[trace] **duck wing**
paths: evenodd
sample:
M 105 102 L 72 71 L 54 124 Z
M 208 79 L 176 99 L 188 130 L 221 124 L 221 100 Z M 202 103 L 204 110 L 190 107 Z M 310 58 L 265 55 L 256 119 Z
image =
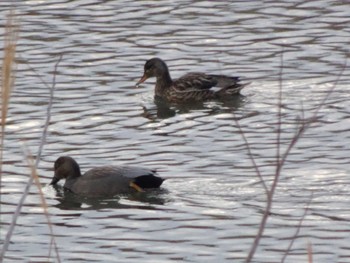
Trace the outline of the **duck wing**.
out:
M 130 187 L 132 182 L 137 184 L 141 188 L 155 188 L 160 186 L 163 181 L 163 179 L 155 175 L 158 175 L 154 170 L 133 166 L 104 166 L 102 167 L 94 168 L 88 171 L 74 182 L 66 181 L 65 187 L 69 189 L 75 193 L 87 196 L 95 197 L 102 196 L 112 196 L 118 194 L 128 193 L 132 191 Z M 138 183 L 139 180 L 142 183 Z
M 100 180 L 107 177 L 122 177 L 130 179 L 134 179 L 140 176 L 151 175 L 156 175 L 156 171 L 141 167 L 135 166 L 102 166 L 104 167 L 100 167 L 91 169 L 84 174 L 81 178 L 81 179 L 86 180 L 93 180 L 97 179 Z
M 239 82 L 240 82 L 240 78 L 238 77 L 234 77 L 223 75 L 215 75 L 211 74 L 207 76 L 209 76 L 216 81 L 216 82 L 215 86 L 218 87 L 227 89 L 234 88 L 235 88 L 240 85 Z
M 185 75 L 178 79 L 174 80 L 173 85 L 177 90 L 182 91 L 186 91 L 205 90 L 209 89 L 213 87 L 217 84 L 217 80 L 210 75 L 209 75 L 202 73 L 198 73 L 192 72 L 194 73 L 189 73 Z
M 192 72 L 194 73 L 189 73 L 178 79 L 173 82 L 175 88 L 180 91 L 191 91 L 208 90 L 214 87 L 218 87 L 228 89 L 237 87 L 240 80 L 239 77 L 234 77 L 223 75 L 208 74 L 200 73 Z
M 138 187 L 143 188 L 158 188 L 163 183 L 164 179 L 158 176 L 156 170 L 151 170 L 146 168 L 135 166 L 105 166 L 103 170 L 99 169 L 97 170 L 101 170 L 96 173 L 92 171 L 97 177 L 101 178 L 101 176 L 112 177 L 111 180 L 113 182 L 119 182 L 129 186 L 131 182 L 135 183 Z M 115 177 L 119 178 L 117 181 Z M 92 170 L 88 171 L 89 172 Z

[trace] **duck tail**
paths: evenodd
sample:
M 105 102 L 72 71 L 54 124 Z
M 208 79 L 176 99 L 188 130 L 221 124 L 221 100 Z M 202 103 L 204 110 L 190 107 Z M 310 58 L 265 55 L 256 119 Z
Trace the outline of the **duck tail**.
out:
M 226 88 L 237 85 L 240 81 L 240 78 L 238 77 L 234 77 L 223 75 L 219 75 L 211 74 L 207 76 L 209 76 L 215 81 L 215 85 L 213 86 L 217 87 Z
M 225 87 L 221 89 L 216 92 L 219 97 L 223 97 L 228 95 L 232 95 L 239 94 L 242 89 L 250 84 L 250 82 L 246 83 L 241 83 L 237 82 L 232 85 Z

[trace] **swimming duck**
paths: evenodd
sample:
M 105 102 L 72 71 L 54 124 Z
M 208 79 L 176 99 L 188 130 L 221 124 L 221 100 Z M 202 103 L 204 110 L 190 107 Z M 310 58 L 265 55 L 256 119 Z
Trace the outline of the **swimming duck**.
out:
M 165 179 L 158 177 L 156 171 L 145 168 L 134 166 L 104 166 L 91 169 L 82 175 L 78 164 L 72 157 L 66 156 L 62 156 L 55 161 L 54 168 L 54 176 L 50 184 L 51 185 L 55 185 L 60 179 L 65 179 L 64 188 L 76 194 L 87 196 L 99 197 L 110 196 L 123 193 L 129 193 L 136 190 L 136 191 L 141 192 L 148 188 L 159 188 Z
M 145 81 L 149 78 L 156 77 L 155 96 L 166 100 L 166 101 L 178 103 L 190 101 L 201 101 L 224 98 L 229 95 L 238 94 L 245 85 L 239 83 L 239 77 L 232 77 L 223 75 L 219 75 L 200 73 L 189 73 L 176 80 L 172 80 L 166 63 L 161 58 L 152 58 L 145 63 L 144 68 L 144 73 L 141 79 L 137 82 L 136 86 L 137 86 Z M 212 90 L 213 87 L 219 87 L 219 90 Z

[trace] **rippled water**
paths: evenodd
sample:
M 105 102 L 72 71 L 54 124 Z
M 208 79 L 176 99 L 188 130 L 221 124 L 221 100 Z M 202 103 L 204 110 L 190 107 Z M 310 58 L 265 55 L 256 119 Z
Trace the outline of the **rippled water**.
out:
M 252 165 L 233 115 L 238 118 L 250 144 L 253 155 L 269 186 L 272 180 L 276 150 L 278 80 L 283 50 L 283 104 L 282 149 L 286 148 L 295 131 L 298 118 L 311 116 L 335 82 L 349 54 L 350 21 L 347 1 L 236 1 L 232 4 L 225 1 L 39 1 L 30 0 L 20 2 L 4 1 L 0 2 L 2 26 L 6 12 L 13 4 L 20 16 L 21 31 L 18 46 L 18 70 L 6 130 L 1 195 L 1 243 L 3 241 L 16 206 L 28 179 L 29 172 L 23 152 L 23 144 L 36 154 L 46 114 L 49 90 L 41 81 L 52 82 L 52 72 L 59 55 L 64 55 L 59 68 L 49 133 L 38 171 L 48 205 L 60 257 L 63 262 L 240 262 L 247 256 L 266 205 L 266 196 Z M 349 70 L 346 69 L 335 90 L 320 111 L 321 119 L 308 130 L 292 152 L 283 170 L 266 230 L 253 262 L 281 262 L 309 202 L 309 208 L 286 262 L 307 262 L 307 247 L 311 243 L 314 262 L 350 262 L 349 158 L 350 122 Z M 75 156 L 84 171 L 94 166 L 109 164 L 136 164 L 158 169 L 166 180 L 161 190 L 104 200 L 89 200 L 64 195 L 61 190 L 49 187 L 53 163 L 62 154 Z M 251 85 L 242 91 L 242 96 L 228 103 L 208 102 L 201 106 L 165 107 L 153 101 L 153 80 L 138 88 L 133 87 L 142 74 L 144 61 L 157 55 L 167 61 L 174 78 L 191 70 L 242 76 L 243 81 L 250 81 Z M 48 262 L 50 248 L 50 236 L 37 189 L 33 186 L 20 215 L 5 262 Z

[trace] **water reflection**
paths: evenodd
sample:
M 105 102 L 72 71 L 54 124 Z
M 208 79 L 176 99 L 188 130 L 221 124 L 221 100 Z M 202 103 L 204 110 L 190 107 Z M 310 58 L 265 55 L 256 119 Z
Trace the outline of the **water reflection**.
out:
M 231 96 L 224 100 L 219 100 L 203 102 L 195 102 L 179 104 L 173 104 L 169 103 L 162 99 L 157 97 L 154 98 L 154 104 L 145 106 L 142 106 L 143 110 L 142 116 L 150 120 L 165 119 L 173 117 L 177 114 L 182 114 L 199 111 L 203 111 L 207 113 L 205 114 L 211 115 L 223 113 L 232 112 L 243 106 L 247 102 L 247 98 L 243 95 L 235 95 Z
M 22 61 L 28 61 L 48 84 L 52 82 L 52 65 L 63 52 L 65 57 L 60 65 L 49 133 L 43 154 L 42 174 L 52 168 L 52 158 L 63 153 L 81 157 L 84 164 L 113 162 L 164 168 L 164 177 L 174 177 L 164 187 L 170 191 L 122 196 L 103 200 L 89 200 L 61 192 L 54 198 L 48 198 L 49 209 L 56 232 L 60 234 L 58 242 L 63 262 L 83 261 L 106 262 L 242 262 L 255 236 L 266 202 L 259 183 L 253 184 L 257 179 L 246 149 L 232 119 L 232 112 L 242 120 L 241 124 L 258 164 L 269 181 L 276 154 L 276 106 L 278 75 L 281 68 L 280 53 L 284 45 L 283 78 L 283 141 L 288 142 L 294 131 L 296 116 L 304 109 L 305 117 L 309 117 L 334 81 L 349 54 L 349 10 L 347 1 L 244 1 L 141 1 L 111 0 L 102 2 L 93 0 L 53 1 L 16 1 L 21 20 L 21 33 L 17 49 Z M 314 191 L 314 199 L 289 256 L 289 262 L 304 262 L 307 254 L 305 243 L 312 240 L 315 262 L 334 262 L 350 258 L 348 241 L 349 217 L 349 148 L 345 142 L 350 142 L 349 123 L 349 75 L 347 70 L 327 103 L 320 112 L 323 120 L 307 132 L 292 153 L 285 167 L 263 242 L 254 262 L 279 262 L 294 234 L 310 192 Z M 26 140 L 34 154 L 40 139 L 49 90 L 24 63 L 19 63 L 6 129 L 1 204 L 1 230 L 7 228 L 25 185 L 23 178 L 29 172 L 23 166 L 23 155 L 20 141 Z M 241 92 L 245 95 L 228 102 L 212 101 L 197 105 L 166 105 L 153 101 L 153 91 L 149 83 L 144 90 L 130 88 L 138 79 L 145 60 L 153 56 L 165 57 L 175 79 L 189 71 L 235 74 L 254 81 Z M 42 214 L 39 197 L 34 189 L 23 207 L 18 227 L 6 259 L 12 262 L 43 262 L 48 249 L 47 223 Z M 1 10 L 11 9 L 14 1 L 0 1 Z M 149 98 L 142 109 L 139 104 L 145 94 Z M 66 230 L 71 223 L 78 227 Z
M 167 195 L 167 190 L 162 188 L 158 189 L 150 189 L 144 192 L 133 192 L 129 194 L 117 195 L 113 197 L 103 198 L 100 197 L 98 198 L 85 197 L 77 195 L 65 189 L 60 185 L 55 185 L 51 186 L 56 190 L 56 198 L 55 198 L 58 202 L 53 206 L 60 209 L 65 210 L 89 210 L 112 209 L 125 209 L 129 208 L 146 209 L 155 209 L 153 205 L 163 205 L 170 201 L 169 197 Z M 127 200 L 132 201 L 132 204 L 128 204 L 122 203 L 123 200 Z

